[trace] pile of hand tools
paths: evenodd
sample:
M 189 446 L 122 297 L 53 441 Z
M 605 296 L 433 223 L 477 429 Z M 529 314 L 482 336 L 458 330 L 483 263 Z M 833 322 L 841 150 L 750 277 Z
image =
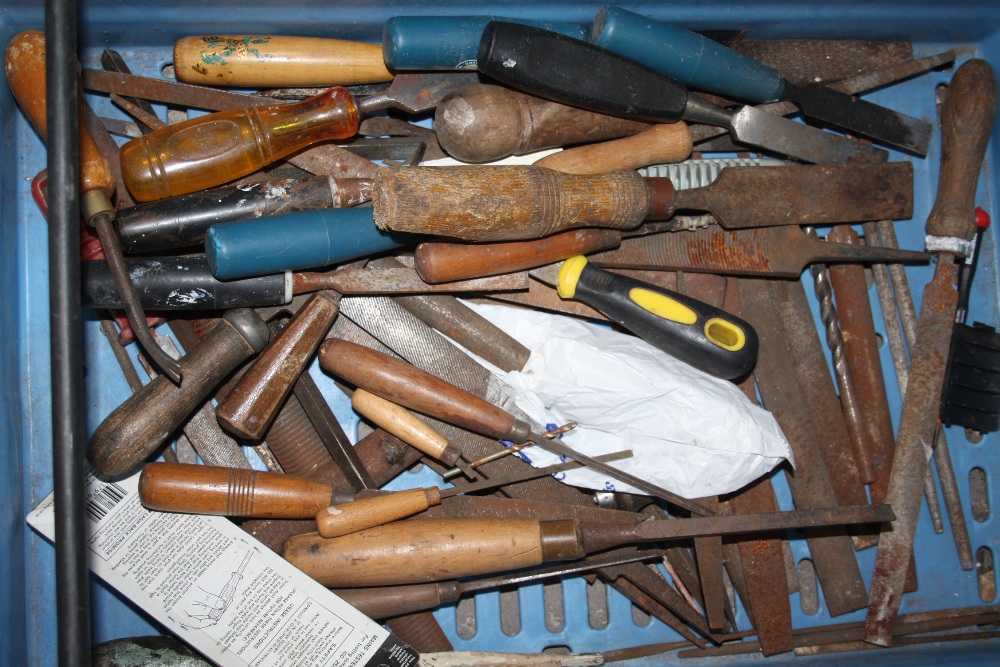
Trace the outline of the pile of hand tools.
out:
M 751 652 L 808 654 L 989 637 L 1000 613 L 994 605 L 901 614 L 900 606 L 932 576 L 980 583 L 976 595 L 991 603 L 992 551 L 974 553 L 940 415 L 952 342 L 963 264 L 988 241 L 976 233 L 977 184 L 997 109 L 996 77 L 987 61 L 971 58 L 949 72 L 938 125 L 855 96 L 953 67 L 955 52 L 915 59 L 908 44 L 754 41 L 734 32 L 705 36 L 611 6 L 599 12 L 589 32 L 575 24 L 468 17 L 395 17 L 386 24 L 382 46 L 329 39 L 262 36 L 186 37 L 174 45 L 173 76 L 139 76 L 112 50 L 82 72 L 81 159 L 84 221 L 97 232 L 104 256 L 82 262 L 82 305 L 94 309 L 134 394 L 104 418 L 89 438 L 88 461 L 103 479 L 140 474 L 139 493 L 149 510 L 233 516 L 245 531 L 422 652 L 451 651 L 453 644 L 430 610 L 457 603 L 458 625 L 484 623 L 466 603 L 476 592 L 501 590 L 502 621 L 519 628 L 517 586 L 544 581 L 546 628 L 555 633 L 567 618 L 559 582 L 583 575 L 594 627 L 597 587 L 611 586 L 678 640 L 625 648 L 609 640 L 603 661 L 631 660 L 675 650 L 680 658 Z M 774 415 L 794 454 L 794 463 L 722 497 L 688 498 L 614 466 L 632 451 L 590 457 L 560 439 L 571 425 L 538 424 L 516 406 L 512 390 L 480 361 L 506 372 L 524 370 L 530 351 L 457 297 L 589 318 L 638 338 L 709 375 L 729 381 Z M 14 97 L 39 134 L 46 136 L 43 34 L 28 30 L 8 43 L 4 70 Z M 914 547 L 924 498 L 938 534 L 943 531 L 938 484 L 961 568 L 977 575 L 943 574 Z M 594 493 L 564 484 L 552 476 L 586 465 L 646 494 Z M 347 396 L 363 426 L 350 438 L 317 381 L 321 374 Z M 853 621 L 797 628 L 792 593 L 805 605 L 819 589 L 816 612 Z M 402 491 L 379 490 L 419 463 L 445 479 Z M 934 278 L 921 293 L 919 319 L 903 265 L 933 263 Z M 926 228 L 927 248 L 899 248 L 894 224 Z M 535 468 L 517 455 L 534 446 L 564 457 L 557 466 Z M 920 183 L 926 160 L 938 164 L 938 184 Z M 131 362 L 138 354 L 153 379 L 143 386 Z M 882 359 L 892 357 L 897 384 L 883 374 Z M 922 198 L 929 186 L 934 204 L 925 222 Z M 485 164 L 518 155 L 518 164 Z

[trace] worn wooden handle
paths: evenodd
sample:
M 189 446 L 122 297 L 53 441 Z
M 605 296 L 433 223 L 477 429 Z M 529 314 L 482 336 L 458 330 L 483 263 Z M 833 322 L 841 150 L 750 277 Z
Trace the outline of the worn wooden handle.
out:
M 655 125 L 638 134 L 610 141 L 571 148 L 540 158 L 534 165 L 572 174 L 593 175 L 628 169 L 636 169 L 654 164 L 681 162 L 690 156 L 693 145 L 691 130 L 682 120 L 676 123 Z
M 304 304 L 288 325 L 259 356 L 218 406 L 216 412 L 219 421 L 230 433 L 252 440 L 261 440 L 334 321 L 338 311 L 338 303 L 322 293 L 316 293 Z
M 372 619 L 380 619 L 432 609 L 458 600 L 460 591 L 458 582 L 439 582 L 427 584 L 419 584 L 407 586 L 340 589 L 333 590 L 336 595 Z
M 88 459 L 99 474 L 113 477 L 135 470 L 169 438 L 189 415 L 203 403 L 210 392 L 243 361 L 265 347 L 269 336 L 266 324 L 252 311 L 243 309 L 228 312 L 215 328 L 189 353 L 179 361 L 183 378 L 179 386 L 165 376 L 159 376 L 130 397 L 110 414 L 96 429 L 90 440 Z
M 333 491 L 331 485 L 297 476 L 244 469 L 170 463 L 149 463 L 143 469 L 139 482 L 139 493 L 142 504 L 150 510 L 239 517 L 300 519 L 312 517 L 332 503 Z
M 316 534 L 291 537 L 285 544 L 283 556 L 294 565 L 320 583 L 329 587 L 355 587 L 395 585 L 444 580 L 533 566 L 543 562 L 540 522 L 533 520 L 428 520 L 393 523 L 335 538 L 324 538 Z
M 926 224 L 926 230 L 929 235 L 945 237 L 956 237 L 971 241 L 976 231 L 974 205 L 978 178 L 997 112 L 997 83 L 995 74 L 990 64 L 984 60 L 972 59 L 961 66 L 954 75 L 941 110 L 941 132 L 942 136 L 941 159 L 937 197 Z
M 625 229 L 639 225 L 650 211 L 651 188 L 636 171 L 624 171 L 594 176 L 571 175 L 532 166 L 424 167 L 412 169 L 384 168 L 379 170 L 373 195 L 375 221 L 380 228 L 445 236 L 477 241 L 490 241 L 532 239 L 573 228 L 591 226 Z
M 495 85 L 474 84 L 455 91 L 442 100 L 436 109 L 434 126 L 440 145 L 449 155 L 466 162 L 488 162 L 512 155 L 521 155 L 544 149 L 616 138 L 641 132 L 649 127 L 649 123 L 597 113 L 553 102 Z
M 411 516 L 424 511 L 430 507 L 440 504 L 441 500 L 439 490 L 435 487 L 413 489 L 378 497 L 367 498 L 322 509 L 316 514 L 316 521 L 319 534 L 325 538 L 332 538 L 379 526 Z
M 363 389 L 357 389 L 352 396 L 352 405 L 355 410 L 379 427 L 427 455 L 441 461 L 446 457 L 445 453 L 451 446 L 448 440 L 437 431 L 403 407 Z
M 46 57 L 45 34 L 41 31 L 29 30 L 17 34 L 8 43 L 5 55 L 5 71 L 8 83 L 19 106 L 44 140 L 47 136 Z M 115 182 L 107 162 L 97 147 L 86 127 L 82 94 L 80 96 L 79 131 L 81 180 L 81 192 L 101 191 L 110 199 L 115 187 Z
M 425 242 L 417 246 L 414 253 L 415 267 L 421 278 L 428 283 L 439 283 L 502 274 L 534 268 L 565 259 L 569 257 L 617 247 L 621 241 L 621 233 L 613 230 L 599 229 L 582 229 L 558 233 L 538 240 L 475 244 L 467 243 Z
M 346 85 L 391 81 L 394 77 L 385 65 L 380 44 L 322 38 L 258 35 L 225 35 L 221 36 L 189 36 L 176 41 L 174 49 L 174 65 L 177 78 L 184 82 L 217 86 L 272 87 L 296 87 Z
M 407 363 L 363 346 L 337 339 L 328 339 L 320 348 L 320 364 L 326 370 L 358 387 L 392 402 L 443 421 L 492 437 L 503 439 L 509 437 L 518 422 L 512 415 L 491 404 Z

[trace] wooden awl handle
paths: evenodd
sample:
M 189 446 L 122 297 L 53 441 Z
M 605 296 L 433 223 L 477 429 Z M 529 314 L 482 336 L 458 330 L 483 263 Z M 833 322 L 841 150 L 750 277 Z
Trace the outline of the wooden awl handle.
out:
M 316 516 L 317 530 L 322 537 L 333 538 L 371 528 L 402 519 L 424 511 L 433 506 L 439 505 L 441 501 L 440 493 L 437 487 L 407 490 L 382 496 L 357 500 L 320 509 Z
M 430 374 L 407 363 L 363 346 L 337 339 L 328 339 L 320 348 L 320 364 L 326 370 L 356 386 L 383 398 L 421 413 L 481 434 L 500 439 L 512 439 L 520 443 L 530 436 L 530 432 L 521 433 L 525 425 L 503 410 Z
M 357 389 L 352 396 L 352 407 L 360 414 L 382 429 L 425 454 L 448 465 L 453 465 L 462 454 L 443 435 L 405 408 L 363 389 Z
M 977 183 L 985 152 L 997 113 L 997 80 L 991 65 L 984 60 L 971 59 L 957 69 L 954 75 L 941 110 L 941 131 L 942 135 L 941 160 L 937 197 L 926 224 L 928 235 L 972 240 L 976 230 L 974 208 Z
M 184 82 L 214 86 L 269 87 L 318 87 L 382 82 L 394 79 L 383 61 L 381 44 L 325 38 L 261 35 L 224 35 L 220 36 L 191 36 L 182 38 L 175 43 L 173 54 L 176 78 Z
M 566 173 L 585 175 L 594 175 L 629 169 L 636 169 L 655 164 L 681 162 L 690 156 L 693 146 L 691 129 L 682 120 L 676 123 L 655 125 L 638 134 L 610 141 L 571 148 L 543 157 L 532 164 Z
M 298 476 L 250 470 L 198 465 L 155 462 L 144 467 L 139 480 L 139 493 L 142 504 L 150 510 L 239 517 L 300 519 L 314 517 L 320 510 L 338 502 L 349 502 L 354 493 L 342 493 L 348 489 L 336 489 L 329 484 Z
M 265 347 L 269 337 L 267 326 L 253 310 L 239 309 L 228 312 L 210 333 L 188 354 L 179 361 L 183 376 L 180 385 L 175 385 L 166 376 L 159 376 L 130 397 L 110 414 L 98 427 L 91 438 L 88 459 L 98 473 L 108 477 L 115 477 L 133 471 L 161 446 L 192 412 L 199 407 L 211 391 L 242 362 Z
M 579 255 L 617 247 L 621 241 L 621 233 L 614 230 L 600 229 L 582 229 L 563 232 L 536 240 L 478 244 L 468 243 L 426 242 L 417 246 L 414 253 L 415 267 L 422 280 L 433 284 L 502 274 L 534 268 Z

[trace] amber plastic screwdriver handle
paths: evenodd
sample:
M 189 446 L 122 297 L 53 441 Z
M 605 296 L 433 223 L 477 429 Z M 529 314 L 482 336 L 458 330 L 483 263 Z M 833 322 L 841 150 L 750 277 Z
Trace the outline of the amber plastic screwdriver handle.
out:
M 693 146 L 691 129 L 682 121 L 672 124 L 657 124 L 638 134 L 609 141 L 570 148 L 544 157 L 533 163 L 534 165 L 572 174 L 593 175 L 628 169 L 636 169 L 655 164 L 681 162 L 690 156 Z
M 969 241 L 974 237 L 976 229 L 974 209 L 977 183 L 985 151 L 997 112 L 997 79 L 992 67 L 985 60 L 973 59 L 963 64 L 956 72 L 949 86 L 941 112 L 942 153 L 937 196 L 926 224 L 926 231 L 931 236 L 954 237 Z
M 375 222 L 379 228 L 424 233 L 476 241 L 516 240 L 537 238 L 573 228 L 591 226 L 624 229 L 636 227 L 645 219 L 666 219 L 672 214 L 673 187 L 668 179 L 643 179 L 635 170 L 590 176 L 573 175 L 533 166 L 479 166 L 475 167 L 422 167 L 413 169 L 383 168 L 377 173 L 373 195 Z M 664 203 L 663 210 L 650 210 L 653 202 Z
M 359 115 L 352 97 L 344 88 L 335 87 L 313 97 L 297 102 L 218 112 L 172 125 L 135 139 L 122 146 L 120 154 L 123 178 L 134 199 L 141 202 L 181 195 L 216 186 L 251 173 L 301 148 L 323 140 L 352 137 L 358 131 Z
M 253 362 L 216 409 L 217 419 L 226 430 L 240 437 L 256 441 L 261 440 L 332 325 L 339 309 L 338 300 L 330 297 L 328 293 L 322 292 L 313 295 L 294 316 L 288 325 Z
M 219 36 L 191 36 L 182 38 L 175 43 L 173 53 L 176 76 L 182 82 L 215 86 L 268 87 L 305 87 L 340 86 L 391 81 L 394 75 L 386 68 L 380 44 L 325 38 L 261 35 L 223 35 Z
M 300 476 L 251 470 L 188 464 L 155 462 L 146 464 L 140 476 L 138 489 L 141 502 L 148 509 L 159 511 L 239 517 L 299 519 L 312 517 L 331 504 L 350 502 L 354 495 L 352 490 L 333 487 L 329 484 Z
M 115 477 L 135 470 L 169 438 L 189 415 L 202 404 L 210 392 L 242 362 L 265 347 L 269 338 L 267 326 L 253 310 L 239 309 L 227 312 L 219 323 L 193 350 L 179 361 L 184 376 L 179 385 L 175 385 L 165 376 L 158 377 L 130 397 L 110 414 L 98 427 L 91 438 L 88 459 L 98 473 L 107 477 Z
M 418 412 L 490 437 L 522 442 L 532 437 L 526 425 L 501 409 L 405 362 L 357 344 L 337 339 L 329 339 L 322 344 L 319 355 L 321 367 L 361 389 Z
M 5 56 L 5 73 L 12 93 L 19 106 L 43 138 L 47 138 L 45 57 L 46 49 L 44 31 L 29 30 L 16 34 L 7 45 Z M 81 169 L 81 193 L 102 192 L 108 199 L 108 207 L 114 209 L 109 202 L 115 186 L 108 164 L 86 129 L 83 113 L 81 111 L 79 137 Z
M 397 522 L 335 538 L 323 538 L 317 534 L 299 535 L 287 540 L 282 554 L 288 561 L 320 583 L 329 587 L 385 586 L 444 580 L 534 566 L 546 561 L 579 558 L 584 555 L 580 545 L 579 526 L 577 521 L 497 520 L 428 520 Z
M 597 113 L 550 101 L 496 85 L 474 84 L 454 91 L 441 101 L 435 112 L 434 127 L 440 145 L 451 156 L 466 162 L 489 162 L 513 155 L 521 155 L 545 149 L 575 144 L 606 140 L 638 133 L 650 127 L 650 123 Z
M 352 396 L 352 407 L 360 414 L 382 429 L 429 456 L 450 466 L 454 465 L 461 456 L 461 452 L 442 435 L 432 427 L 401 406 L 363 389 L 357 389 Z
M 621 233 L 613 230 L 599 229 L 581 229 L 558 233 L 538 240 L 475 244 L 431 241 L 419 244 L 414 251 L 415 267 L 422 280 L 433 284 L 502 274 L 544 266 L 577 255 L 617 248 L 621 241 Z

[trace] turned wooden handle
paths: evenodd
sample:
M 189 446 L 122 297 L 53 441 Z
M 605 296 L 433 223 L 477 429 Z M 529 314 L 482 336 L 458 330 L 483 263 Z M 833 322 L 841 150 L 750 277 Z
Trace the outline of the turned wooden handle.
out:
M 286 541 L 282 554 L 288 561 L 320 583 L 329 587 L 385 586 L 444 580 L 533 566 L 541 564 L 543 556 L 540 522 L 535 520 L 428 520 L 393 523 L 335 538 L 324 538 L 317 534 L 295 536 Z
M 392 402 L 409 408 L 415 411 L 484 435 L 501 439 L 509 439 L 519 423 L 512 415 L 491 404 L 405 362 L 354 343 L 337 339 L 328 339 L 320 348 L 320 364 L 326 370 L 356 386 Z
M 457 167 L 383 168 L 378 170 L 373 195 L 375 221 L 379 228 L 483 241 L 531 239 L 578 227 L 590 226 L 626 229 L 638 226 L 650 211 L 652 189 L 636 171 L 625 171 L 593 176 L 572 175 L 532 166 L 482 166 L 478 167 Z
M 319 534 L 325 538 L 332 538 L 379 526 L 408 517 L 440 504 L 441 500 L 439 489 L 433 487 L 413 489 L 378 497 L 367 498 L 322 509 L 316 514 L 316 521 Z
M 502 274 L 534 268 L 579 255 L 617 247 L 621 241 L 621 233 L 613 230 L 599 229 L 582 229 L 558 233 L 538 240 L 474 244 L 468 243 L 427 242 L 419 244 L 414 252 L 415 268 L 422 279 L 429 283 L 439 283 Z
M 170 463 L 150 463 L 144 467 L 139 479 L 139 493 L 142 504 L 150 510 L 239 517 L 300 519 L 313 517 L 332 503 L 333 491 L 332 485 L 297 476 L 244 469 Z
M 394 78 L 385 65 L 380 44 L 322 38 L 258 35 L 224 35 L 220 36 L 189 36 L 176 41 L 174 49 L 174 65 L 177 79 L 184 82 L 216 86 L 273 87 L 298 87 L 348 85 L 389 81 Z
M 7 45 L 5 56 L 5 70 L 8 83 L 17 103 L 44 140 L 47 136 L 46 70 L 46 48 L 44 31 L 29 30 L 16 34 Z M 86 127 L 85 115 L 83 111 L 83 98 L 81 93 L 80 98 L 79 129 L 81 186 L 82 193 L 101 191 L 110 199 L 115 187 L 115 182 L 107 162 L 97 147 Z
M 572 174 L 591 175 L 629 169 L 636 169 L 654 164 L 681 162 L 690 156 L 693 145 L 691 130 L 682 120 L 676 123 L 655 125 L 638 134 L 610 141 L 571 148 L 540 158 L 534 165 Z
M 357 389 L 352 396 L 352 406 L 356 411 L 379 427 L 427 455 L 444 462 L 448 465 L 454 464 L 454 456 L 448 455 L 456 450 L 444 436 L 405 408 L 363 389 Z
M 954 74 L 941 110 L 941 132 L 942 136 L 941 159 L 937 197 L 926 224 L 926 230 L 929 235 L 945 237 L 956 237 L 971 241 L 976 231 L 974 208 L 977 182 L 997 111 L 997 83 L 995 74 L 988 61 L 973 59 L 963 64 Z
M 512 155 L 521 155 L 544 149 L 603 140 L 639 133 L 649 128 L 650 123 L 597 113 L 553 102 L 495 85 L 474 84 L 454 91 L 442 100 L 435 111 L 434 126 L 440 146 L 450 155 L 459 160 L 476 163 L 493 161 Z
M 230 433 L 252 440 L 261 440 L 331 326 L 338 312 L 338 303 L 322 293 L 317 293 L 310 298 L 295 315 L 289 324 L 258 357 L 216 409 L 217 419 Z
M 372 619 L 380 619 L 432 609 L 458 600 L 460 592 L 459 584 L 455 582 L 439 582 L 406 586 L 339 589 L 332 591 L 339 597 Z

